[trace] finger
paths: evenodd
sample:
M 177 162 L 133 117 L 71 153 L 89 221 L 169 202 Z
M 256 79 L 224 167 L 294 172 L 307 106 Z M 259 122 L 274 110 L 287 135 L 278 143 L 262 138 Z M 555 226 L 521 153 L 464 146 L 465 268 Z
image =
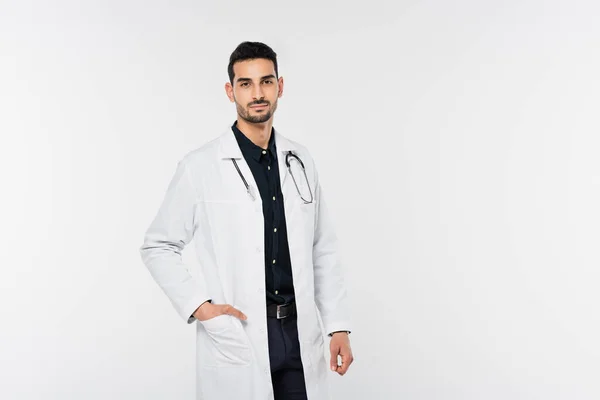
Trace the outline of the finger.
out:
M 231 315 L 241 320 L 245 320 L 247 319 L 246 315 L 239 310 L 228 304 L 226 304 L 225 306 L 224 304 L 223 313 Z
M 351 354 L 343 354 L 341 355 L 342 361 L 342 363 L 337 372 L 341 375 L 344 375 L 347 371 L 349 367 L 353 360 L 353 358 Z
M 339 352 L 337 348 L 333 347 L 335 348 L 330 348 L 330 357 L 331 355 L 330 362 L 330 367 L 332 371 L 337 371 L 338 367 L 338 356 Z

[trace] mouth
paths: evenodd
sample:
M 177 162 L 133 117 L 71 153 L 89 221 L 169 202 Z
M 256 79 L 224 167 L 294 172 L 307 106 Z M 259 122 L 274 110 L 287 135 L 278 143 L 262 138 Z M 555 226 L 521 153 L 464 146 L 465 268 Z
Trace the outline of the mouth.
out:
M 265 104 L 262 104 L 258 105 L 252 106 L 249 108 L 258 109 L 266 108 L 268 106 Z

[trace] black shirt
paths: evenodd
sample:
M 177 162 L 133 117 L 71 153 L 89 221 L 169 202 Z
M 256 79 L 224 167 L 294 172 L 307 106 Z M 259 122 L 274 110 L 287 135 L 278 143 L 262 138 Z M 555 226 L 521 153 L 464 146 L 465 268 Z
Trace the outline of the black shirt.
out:
M 256 145 L 239 130 L 236 120 L 231 127 L 244 157 L 254 177 L 261 196 L 264 220 L 264 226 L 266 294 L 266 304 L 283 304 L 294 300 L 294 291 L 283 199 L 280 182 L 280 175 L 278 165 L 274 129 L 272 128 L 269 141 L 266 150 Z

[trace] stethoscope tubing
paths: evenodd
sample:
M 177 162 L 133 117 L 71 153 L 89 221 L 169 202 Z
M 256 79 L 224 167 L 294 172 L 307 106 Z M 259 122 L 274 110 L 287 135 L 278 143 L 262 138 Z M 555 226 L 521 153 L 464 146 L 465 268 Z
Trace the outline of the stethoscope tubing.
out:
M 285 163 L 292 178 L 298 193 L 300 197 L 305 204 L 310 204 L 314 200 L 312 191 L 309 183 L 304 164 L 300 158 L 291 151 L 288 151 L 287 155 L 286 153 Z M 292 172 L 289 159 L 291 157 L 295 158 L 300 164 L 306 180 L 307 186 L 309 190 L 310 196 L 310 200 L 306 200 L 302 195 L 298 186 L 295 178 Z M 241 171 L 234 157 L 231 159 L 236 169 L 246 188 L 246 190 L 250 197 L 254 200 L 255 198 L 251 191 L 250 187 L 244 176 Z
M 313 196 L 311 188 L 306 174 L 305 167 L 301 159 L 296 155 L 291 152 L 293 151 L 289 151 L 286 155 L 285 163 L 292 178 L 296 187 L 298 194 L 305 204 L 310 204 L 313 200 Z M 302 168 L 309 191 L 311 198 L 308 202 L 302 195 L 290 167 L 289 157 L 294 157 L 300 164 Z

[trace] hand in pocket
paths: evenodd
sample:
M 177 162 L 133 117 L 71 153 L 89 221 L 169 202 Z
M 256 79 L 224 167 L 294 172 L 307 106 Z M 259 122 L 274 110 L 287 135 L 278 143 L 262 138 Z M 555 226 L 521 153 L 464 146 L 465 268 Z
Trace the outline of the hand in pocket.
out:
M 230 315 L 235 317 L 241 320 L 246 320 L 248 317 L 239 310 L 228 304 L 214 304 L 208 301 L 199 306 L 193 314 L 196 319 L 200 321 L 205 321 L 213 318 L 220 315 Z

